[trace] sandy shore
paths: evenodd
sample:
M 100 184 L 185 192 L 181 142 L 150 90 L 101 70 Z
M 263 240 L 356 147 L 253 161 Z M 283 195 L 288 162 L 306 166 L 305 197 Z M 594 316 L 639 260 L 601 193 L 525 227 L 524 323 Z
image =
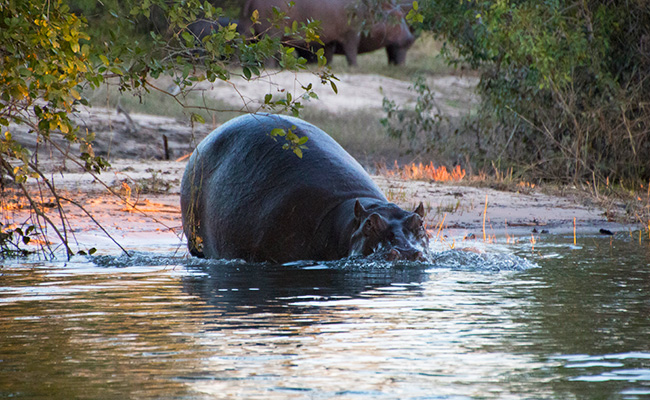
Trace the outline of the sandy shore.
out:
M 81 248 L 95 247 L 102 253 L 120 250 L 87 215 L 86 211 L 117 241 L 126 248 L 140 250 L 175 249 L 184 252 L 179 201 L 180 182 L 185 165 L 183 157 L 189 154 L 197 143 L 217 125 L 209 124 L 195 126 L 173 118 L 132 113 L 129 117 L 114 110 L 96 107 L 82 110 L 75 116 L 80 126 L 96 134 L 95 151 L 109 159 L 113 167 L 99 176 L 105 185 L 124 197 L 115 196 L 88 174 L 76 172 L 70 162 L 62 168 L 62 161 L 50 162 L 50 179 L 66 196 L 84 207 L 85 211 L 66 202 L 69 233 Z M 639 227 L 607 221 L 609 216 L 623 213 L 619 204 L 605 211 L 583 195 L 574 198 L 551 196 L 529 188 L 523 193 L 504 192 L 493 189 L 374 176 L 375 180 L 384 191 L 389 200 L 411 210 L 423 201 L 427 213 L 425 222 L 435 237 L 445 236 L 453 241 L 472 236 L 483 241 L 483 236 L 501 238 L 509 236 L 526 237 L 539 235 L 572 233 L 575 219 L 577 235 L 597 234 L 603 229 L 615 232 Z M 413 101 L 414 93 L 408 90 L 410 83 L 381 76 L 344 74 L 340 76 L 339 95 L 322 90 L 319 100 L 308 105 L 330 111 L 334 115 L 359 109 L 381 111 L 381 98 L 386 94 L 405 103 Z M 299 86 L 315 77 L 310 74 L 277 73 L 256 81 L 207 84 L 196 88 L 215 99 L 245 102 L 252 107 L 261 102 L 265 93 L 285 90 L 300 91 Z M 476 83 L 476 78 L 434 77 L 430 83 L 446 115 L 459 115 L 478 100 L 472 90 Z M 24 199 L 5 195 L 6 205 L 3 209 L 2 223 L 19 225 L 30 217 L 30 210 Z M 16 135 L 28 148 L 34 148 L 34 135 L 17 128 Z M 163 138 L 167 139 L 169 156 L 180 161 L 159 161 L 164 157 Z M 48 216 L 60 222 L 56 208 L 48 208 Z M 137 205 L 133 207 L 126 204 L 125 199 Z M 40 162 L 47 165 L 48 161 L 40 157 Z
M 83 206 L 85 211 L 70 203 L 66 203 L 68 222 L 72 228 L 69 233 L 81 249 L 95 247 L 101 253 L 119 253 L 119 249 L 88 215 L 86 211 L 123 247 L 129 250 L 150 251 L 179 251 L 179 254 L 186 254 L 179 203 L 180 182 L 185 165 L 185 161 L 149 161 L 115 160 L 110 170 L 100 175 L 104 183 L 123 197 L 115 196 L 88 174 L 69 172 L 65 174 L 53 174 L 51 178 L 66 197 Z M 598 234 L 602 228 L 614 232 L 634 229 L 638 227 L 608 221 L 603 209 L 582 200 L 547 195 L 530 189 L 529 194 L 505 192 L 487 188 L 479 188 L 455 184 L 403 180 L 395 177 L 372 176 L 390 200 L 407 209 L 412 209 L 421 201 L 425 205 L 426 215 L 425 221 L 433 238 L 444 236 L 446 243 L 460 243 L 466 238 L 483 241 L 483 222 L 485 213 L 485 236 L 499 242 L 507 236 L 524 240 L 528 238 L 556 234 L 572 234 L 575 219 L 577 236 Z M 31 211 L 23 202 L 21 207 L 17 203 L 3 212 L 5 221 L 26 221 Z M 59 217 L 54 207 L 48 209 L 48 215 L 55 220 Z M 135 203 L 135 207 L 128 205 L 125 200 Z

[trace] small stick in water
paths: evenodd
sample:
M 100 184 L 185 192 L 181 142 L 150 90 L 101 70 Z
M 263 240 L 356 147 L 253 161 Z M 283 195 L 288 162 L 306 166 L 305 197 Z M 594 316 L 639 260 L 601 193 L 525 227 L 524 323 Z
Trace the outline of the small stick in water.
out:
M 488 196 L 486 193 L 485 206 L 483 216 L 483 222 L 482 226 L 483 232 L 483 237 L 484 243 L 486 240 L 486 236 L 485 225 L 487 209 L 488 201 Z

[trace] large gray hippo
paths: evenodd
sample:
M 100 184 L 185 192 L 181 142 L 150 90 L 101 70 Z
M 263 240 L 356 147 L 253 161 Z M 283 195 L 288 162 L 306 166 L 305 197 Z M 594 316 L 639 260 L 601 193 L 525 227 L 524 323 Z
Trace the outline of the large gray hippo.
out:
M 211 133 L 197 147 L 189 159 L 181 184 L 181 206 L 184 232 L 187 238 L 190 253 L 200 257 L 268 261 L 280 263 L 298 260 L 333 260 L 355 255 L 367 256 L 376 252 L 391 260 L 422 260 L 427 253 L 428 238 L 423 226 L 424 209 L 422 203 L 411 213 L 389 202 L 358 162 L 354 159 L 324 131 L 300 119 L 272 114 L 250 114 L 233 119 Z M 300 137 L 307 136 L 308 140 L 302 158 L 283 148 L 284 139 L 270 136 L 271 131 L 277 128 L 290 130 Z
M 415 40 L 415 39 L 404 19 L 405 14 L 403 9 L 398 6 L 389 10 L 385 10 L 387 15 L 386 19 L 373 24 L 367 31 L 361 34 L 358 50 L 358 54 L 370 52 L 383 48 L 386 49 L 389 64 L 400 65 L 404 65 L 406 58 L 406 53 Z M 337 46 L 336 54 L 341 54 Z
M 247 0 L 242 8 L 240 30 L 243 35 L 250 35 L 251 27 L 255 35 L 266 34 L 283 37 L 284 27 L 273 27 L 269 19 L 273 20 L 273 7 L 287 14 L 286 27 L 295 21 L 305 23 L 309 20 L 320 20 L 320 38 L 324 44 L 324 55 L 330 62 L 334 54 L 344 54 L 350 65 L 357 65 L 357 54 L 373 51 L 385 47 L 388 54 L 389 63 L 404 64 L 407 51 L 415 39 L 404 19 L 405 12 L 400 6 L 387 3 L 382 8 L 386 17 L 374 22 L 371 26 L 363 27 L 363 20 L 369 13 L 365 11 L 359 0 L 292 0 L 295 4 L 291 7 L 288 6 L 289 0 Z M 301 41 L 294 41 L 283 38 L 288 44 L 304 50 L 308 48 L 307 44 Z M 259 13 L 258 24 L 253 25 L 250 18 L 256 9 Z M 359 7 L 353 18 L 351 13 L 354 7 Z

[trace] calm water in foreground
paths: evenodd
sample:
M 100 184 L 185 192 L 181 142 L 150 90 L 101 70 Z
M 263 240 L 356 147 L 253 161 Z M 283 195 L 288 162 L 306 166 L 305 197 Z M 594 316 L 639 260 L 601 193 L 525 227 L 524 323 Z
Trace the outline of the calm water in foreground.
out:
M 440 253 L 431 265 L 396 265 L 356 262 L 283 266 L 214 262 L 175 258 L 166 251 L 142 252 L 131 258 L 106 256 L 74 259 L 70 262 L 4 261 L 0 271 L 0 398 L 49 399 L 461 399 L 473 398 L 624 399 L 650 399 L 650 245 L 623 237 L 611 239 L 583 237 L 580 249 L 572 247 L 572 238 L 544 238 L 531 249 L 529 245 L 487 245 L 487 255 L 455 251 Z

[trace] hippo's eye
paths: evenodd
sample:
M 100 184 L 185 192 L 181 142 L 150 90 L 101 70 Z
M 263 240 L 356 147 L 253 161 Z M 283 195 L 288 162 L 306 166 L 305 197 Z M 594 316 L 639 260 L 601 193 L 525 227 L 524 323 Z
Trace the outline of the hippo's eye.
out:
M 423 226 L 419 226 L 417 227 L 413 227 L 410 229 L 404 229 L 405 236 L 406 235 L 412 235 L 417 238 L 419 238 L 423 236 L 425 231 Z

